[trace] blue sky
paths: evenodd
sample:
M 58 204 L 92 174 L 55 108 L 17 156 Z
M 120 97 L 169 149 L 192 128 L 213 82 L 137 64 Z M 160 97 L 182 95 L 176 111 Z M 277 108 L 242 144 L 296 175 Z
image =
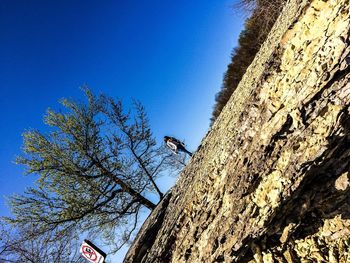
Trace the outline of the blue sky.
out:
M 235 13 L 232 7 L 234 0 L 211 1 L 185 0 L 174 1 L 166 0 L 113 1 L 109 0 L 100 1 L 64 0 L 55 1 L 39 0 L 0 0 L 0 83 L 1 87 L 0 106 L 2 116 L 0 134 L 0 215 L 8 215 L 9 211 L 5 204 L 4 196 L 23 192 L 24 188 L 31 185 L 33 181 L 32 177 L 23 177 L 23 167 L 17 166 L 13 163 L 16 155 L 20 154 L 22 142 L 21 134 L 27 129 L 32 128 L 46 130 L 42 120 L 47 107 L 59 109 L 58 100 L 63 97 L 83 98 L 79 86 L 86 84 L 97 93 L 101 92 L 114 97 L 119 97 L 127 104 L 134 98 L 140 100 L 146 107 L 154 134 L 160 143 L 163 135 L 171 135 L 184 140 L 190 150 L 195 150 L 208 130 L 215 94 L 220 90 L 223 75 L 230 60 L 230 54 L 236 43 L 243 24 L 243 17 Z M 171 186 L 173 180 L 164 179 L 160 183 L 164 192 Z

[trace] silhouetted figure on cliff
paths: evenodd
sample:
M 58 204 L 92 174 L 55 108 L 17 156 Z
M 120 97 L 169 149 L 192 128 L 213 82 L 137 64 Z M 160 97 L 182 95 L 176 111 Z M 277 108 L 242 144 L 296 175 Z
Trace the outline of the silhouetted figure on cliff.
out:
M 188 154 L 190 156 L 192 156 L 192 153 L 188 151 L 185 147 L 184 143 L 173 137 L 165 136 L 164 137 L 164 141 L 168 147 L 172 150 L 173 153 L 178 154 L 179 151 L 181 151 Z

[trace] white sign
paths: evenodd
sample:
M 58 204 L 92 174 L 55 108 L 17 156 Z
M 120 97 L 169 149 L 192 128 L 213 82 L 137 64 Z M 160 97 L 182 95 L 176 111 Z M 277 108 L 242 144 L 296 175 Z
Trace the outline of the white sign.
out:
M 80 252 L 84 258 L 86 258 L 89 262 L 94 263 L 103 263 L 105 259 L 106 255 L 106 254 L 99 249 L 89 241 L 88 240 L 84 240 L 84 241 L 80 248 Z

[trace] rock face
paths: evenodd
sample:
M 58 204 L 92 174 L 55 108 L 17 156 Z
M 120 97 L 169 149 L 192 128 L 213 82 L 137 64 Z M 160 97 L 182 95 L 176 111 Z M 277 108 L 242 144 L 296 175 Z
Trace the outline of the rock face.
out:
M 291 0 L 286 7 L 254 61 L 247 71 L 238 88 L 172 189 L 160 206 L 147 220 L 123 262 L 199 262 L 350 262 L 350 108 L 350 5 L 348 0 L 314 1 Z

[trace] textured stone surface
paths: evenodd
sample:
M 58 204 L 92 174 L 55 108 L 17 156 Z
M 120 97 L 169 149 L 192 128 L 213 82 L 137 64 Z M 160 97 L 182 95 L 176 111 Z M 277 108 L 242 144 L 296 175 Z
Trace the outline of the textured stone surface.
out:
M 349 248 L 350 236 L 350 189 L 349 185 L 350 147 L 350 103 L 349 32 L 350 27 L 349 0 L 324 1 L 320 0 L 308 1 L 292 0 L 288 4 L 271 32 L 270 36 L 247 71 L 239 86 L 173 188 L 167 207 L 163 208 L 160 219 L 154 213 L 143 228 L 124 261 L 129 262 L 326 262 L 350 262 Z M 158 220 L 152 242 L 143 245 L 141 236 L 146 234 L 151 220 Z

